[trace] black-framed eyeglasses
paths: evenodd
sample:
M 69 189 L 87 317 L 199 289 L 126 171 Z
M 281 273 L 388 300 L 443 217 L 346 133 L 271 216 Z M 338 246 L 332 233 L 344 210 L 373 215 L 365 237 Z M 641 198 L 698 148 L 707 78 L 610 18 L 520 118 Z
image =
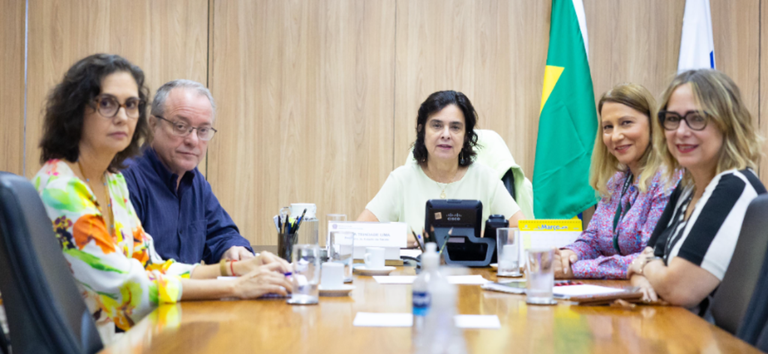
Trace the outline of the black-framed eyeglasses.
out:
M 658 118 L 660 123 L 665 130 L 677 130 L 681 121 L 685 121 L 688 127 L 693 130 L 698 131 L 705 129 L 709 120 L 708 115 L 703 111 L 689 111 L 683 116 L 675 112 L 662 110 L 658 114 Z
M 124 108 L 127 118 L 132 119 L 137 119 L 140 115 L 140 109 L 142 101 L 139 98 L 131 97 L 126 100 L 124 104 L 120 104 L 119 100 L 115 96 L 108 94 L 101 94 L 94 98 L 92 107 L 102 116 L 106 118 L 113 118 L 118 114 L 120 107 Z
M 192 133 L 193 130 L 197 130 L 197 135 L 200 140 L 207 141 L 211 139 L 217 131 L 217 130 L 211 127 L 193 127 L 187 123 L 182 121 L 172 121 L 158 115 L 153 115 L 157 118 L 170 123 L 172 128 L 171 132 L 176 136 L 185 137 Z

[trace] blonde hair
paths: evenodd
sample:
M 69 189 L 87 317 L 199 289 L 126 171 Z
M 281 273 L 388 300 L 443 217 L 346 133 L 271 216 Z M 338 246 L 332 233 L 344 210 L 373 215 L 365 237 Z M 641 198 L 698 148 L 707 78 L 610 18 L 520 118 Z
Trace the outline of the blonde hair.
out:
M 696 106 L 706 114 L 707 119 L 717 127 L 723 134 L 723 144 L 719 153 L 715 174 L 728 170 L 734 169 L 741 170 L 746 168 L 757 169 L 762 154 L 760 150 L 763 138 L 758 135 L 752 123 L 752 116 L 744 104 L 738 87 L 729 77 L 720 71 L 707 69 L 687 71 L 677 75 L 663 94 L 661 108 L 665 110 L 674 91 L 679 87 L 686 84 L 690 84 Z M 676 170 L 682 168 L 668 149 L 666 137 L 663 133 L 655 138 L 654 144 L 657 148 L 661 157 L 660 164 L 666 167 L 665 176 L 669 181 Z M 693 181 L 690 172 L 686 171 L 681 183 L 685 186 L 693 185 Z
M 640 112 L 648 118 L 648 125 L 650 130 L 648 147 L 640 158 L 640 172 L 637 178 L 640 191 L 644 193 L 648 189 L 650 182 L 656 174 L 657 168 L 645 168 L 651 165 L 659 165 L 657 150 L 653 148 L 654 136 L 663 135 L 658 122 L 654 117 L 656 116 L 656 102 L 651 93 L 643 86 L 632 83 L 623 83 L 617 85 L 603 94 L 598 103 L 598 131 L 595 141 L 592 156 L 590 176 L 590 184 L 601 196 L 606 197 L 610 196 L 611 192 L 608 188 L 608 181 L 619 171 L 625 171 L 629 168 L 622 164 L 618 160 L 608 149 L 603 142 L 602 135 L 602 127 L 600 123 L 603 105 L 608 102 L 619 103 Z

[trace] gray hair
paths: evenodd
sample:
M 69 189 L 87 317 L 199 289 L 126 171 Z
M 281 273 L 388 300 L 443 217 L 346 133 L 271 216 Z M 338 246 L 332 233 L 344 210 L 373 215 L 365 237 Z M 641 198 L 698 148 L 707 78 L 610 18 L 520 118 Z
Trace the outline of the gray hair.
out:
M 211 105 L 213 113 L 213 117 L 215 120 L 216 109 L 216 105 L 209 89 L 199 82 L 183 79 L 178 79 L 166 83 L 159 88 L 157 90 L 151 105 L 151 114 L 155 116 L 164 116 L 165 102 L 170 92 L 175 88 L 183 88 L 192 90 L 198 94 L 207 97 Z

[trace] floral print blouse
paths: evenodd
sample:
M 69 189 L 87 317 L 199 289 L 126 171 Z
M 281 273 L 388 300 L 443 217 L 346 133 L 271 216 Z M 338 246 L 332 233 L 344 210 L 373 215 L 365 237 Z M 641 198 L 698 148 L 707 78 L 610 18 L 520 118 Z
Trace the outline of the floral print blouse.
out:
M 107 174 L 107 183 L 114 221 L 114 232 L 110 234 L 102 214 L 102 209 L 89 186 L 75 175 L 68 165 L 60 160 L 50 160 L 45 164 L 32 181 L 41 198 L 63 252 L 85 301 L 92 314 L 104 343 L 112 343 L 117 328 L 126 331 L 161 303 L 174 303 L 180 300 L 182 291 L 181 278 L 188 278 L 195 266 L 178 263 L 172 260 L 163 261 L 155 252 L 151 236 L 144 232 L 129 198 L 128 189 L 122 174 Z
M 575 242 L 565 247 L 575 252 L 580 260 L 572 265 L 573 276 L 577 278 L 620 279 L 626 278 L 628 266 L 645 247 L 662 213 L 677 182 L 682 176 L 681 172 L 676 174 L 674 183 L 666 184 L 661 172 L 655 174 L 646 193 L 640 193 L 637 182 L 629 186 L 622 198 L 621 194 L 626 178 L 626 172 L 617 172 L 608 182 L 608 189 L 613 193 L 608 197 L 603 197 L 599 202 L 596 210 L 587 228 Z M 625 211 L 617 226 L 619 252 L 615 249 L 613 239 L 613 225 L 620 198 Z M 625 210 L 627 205 L 631 205 L 629 210 Z

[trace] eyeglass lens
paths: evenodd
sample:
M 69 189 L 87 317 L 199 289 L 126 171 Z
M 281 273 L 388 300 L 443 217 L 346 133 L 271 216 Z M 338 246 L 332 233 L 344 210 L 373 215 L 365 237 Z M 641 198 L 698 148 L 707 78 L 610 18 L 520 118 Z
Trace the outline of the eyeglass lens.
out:
M 104 117 L 111 118 L 116 116 L 120 107 L 124 107 L 127 118 L 139 118 L 139 109 L 140 103 L 137 98 L 130 98 L 126 100 L 125 104 L 121 105 L 115 96 L 104 95 L 97 98 L 97 108 L 99 113 Z
M 685 121 L 689 128 L 693 130 L 701 130 L 706 127 L 707 121 L 705 114 L 697 111 L 689 111 L 683 117 L 678 114 L 679 113 L 662 111 L 663 126 L 667 130 L 673 130 L 678 129 L 681 121 Z
M 172 122 L 174 134 L 178 136 L 186 136 L 190 134 L 193 130 L 197 130 L 197 134 L 199 139 L 204 140 L 210 140 L 216 132 L 210 127 L 192 127 L 188 124 L 184 122 Z

